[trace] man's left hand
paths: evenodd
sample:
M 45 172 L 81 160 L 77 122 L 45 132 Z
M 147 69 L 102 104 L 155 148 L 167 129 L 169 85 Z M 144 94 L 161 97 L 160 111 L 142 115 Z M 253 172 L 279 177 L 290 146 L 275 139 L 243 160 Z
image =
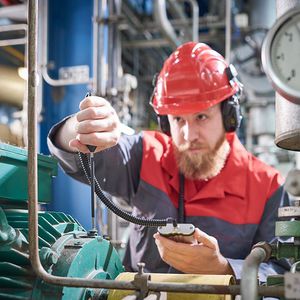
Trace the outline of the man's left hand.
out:
M 195 231 L 194 236 L 198 243 L 196 244 L 191 244 L 179 243 L 167 238 L 163 237 L 158 233 L 154 234 L 155 241 L 162 259 L 168 264 L 174 268 L 185 273 L 198 274 L 234 274 L 227 260 L 220 252 L 217 240 L 215 238 L 196 228 Z

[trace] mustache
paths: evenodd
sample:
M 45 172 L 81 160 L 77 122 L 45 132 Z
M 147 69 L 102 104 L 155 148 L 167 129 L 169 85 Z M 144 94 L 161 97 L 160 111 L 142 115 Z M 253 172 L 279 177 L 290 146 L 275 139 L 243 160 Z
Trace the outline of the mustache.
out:
M 196 142 L 190 143 L 191 142 L 187 142 L 178 146 L 178 150 L 179 152 L 183 152 L 187 150 L 193 150 L 206 148 L 204 144 Z

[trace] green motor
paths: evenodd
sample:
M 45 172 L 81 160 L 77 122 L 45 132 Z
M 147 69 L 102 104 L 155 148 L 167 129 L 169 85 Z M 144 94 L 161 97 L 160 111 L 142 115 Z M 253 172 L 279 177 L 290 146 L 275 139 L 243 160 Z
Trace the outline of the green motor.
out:
M 105 300 L 107 291 L 102 289 L 96 290 L 85 288 L 79 288 L 50 285 L 35 276 L 31 267 L 29 256 L 28 231 L 27 190 L 27 151 L 8 145 L 0 144 L 0 299 L 52 299 L 90 299 L 94 297 Z M 57 276 L 102 279 L 113 279 L 123 271 L 123 266 L 116 251 L 109 242 L 102 237 L 90 235 L 73 217 L 60 212 L 39 212 L 38 219 L 38 234 L 39 254 L 42 265 L 48 273 Z M 39 202 L 49 203 L 51 196 L 51 178 L 57 173 L 57 163 L 53 158 L 39 155 L 38 160 L 39 192 Z

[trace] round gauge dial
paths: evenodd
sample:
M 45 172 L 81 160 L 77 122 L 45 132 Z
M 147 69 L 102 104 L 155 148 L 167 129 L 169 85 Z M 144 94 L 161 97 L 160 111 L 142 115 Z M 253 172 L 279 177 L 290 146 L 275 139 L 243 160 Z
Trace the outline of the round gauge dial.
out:
M 262 51 L 262 63 L 265 71 L 277 92 L 287 99 L 293 102 L 300 103 L 300 8 L 289 11 L 277 20 L 275 24 L 268 33 L 263 44 Z

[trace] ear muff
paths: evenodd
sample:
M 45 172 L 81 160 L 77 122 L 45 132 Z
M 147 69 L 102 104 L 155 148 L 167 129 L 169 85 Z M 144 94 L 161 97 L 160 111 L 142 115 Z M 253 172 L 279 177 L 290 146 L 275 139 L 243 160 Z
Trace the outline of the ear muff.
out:
M 171 136 L 170 130 L 170 126 L 167 115 L 157 115 L 158 124 L 159 124 L 161 131 L 169 136 Z
M 157 118 L 158 124 L 162 132 L 169 136 L 171 136 L 170 130 L 170 126 L 167 115 L 157 115 Z M 152 81 L 153 91 L 150 99 L 150 103 L 151 103 L 155 93 L 156 85 L 159 73 L 156 73 L 153 77 Z
M 221 103 L 222 118 L 223 120 L 224 127 L 226 132 L 234 132 L 240 126 L 242 118 L 240 106 L 237 95 L 233 95 L 233 96 L 226 100 Z

